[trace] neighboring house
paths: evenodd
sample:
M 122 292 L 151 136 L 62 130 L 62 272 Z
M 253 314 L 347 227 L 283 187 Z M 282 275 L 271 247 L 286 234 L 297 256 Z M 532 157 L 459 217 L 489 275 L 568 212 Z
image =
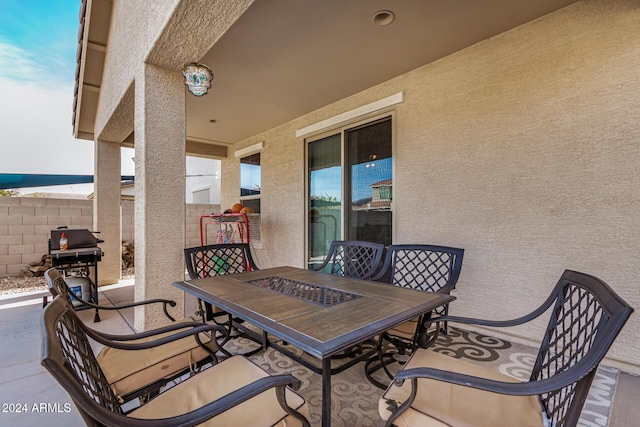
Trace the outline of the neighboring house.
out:
M 384 180 L 371 184 L 372 196 L 364 201 L 360 201 L 360 203 L 352 205 L 354 210 L 390 210 L 392 202 L 392 180 Z
M 225 0 L 207 3 L 182 0 L 134 1 L 95 0 L 82 2 L 77 93 L 74 109 L 74 136 L 95 142 L 96 170 L 95 224 L 105 240 L 118 242 L 118 226 L 120 146 L 134 146 L 136 162 L 136 248 L 138 297 L 182 297 L 170 283 L 183 277 L 186 154 L 221 160 L 221 205 L 225 208 L 241 200 L 241 165 L 249 164 L 260 169 L 259 193 L 250 196 L 260 204 L 263 254 L 269 265 L 305 266 L 327 245 L 316 239 L 359 238 L 398 243 L 432 243 L 465 248 L 465 258 L 451 313 L 505 320 L 528 312 L 542 301 L 565 269 L 581 270 L 603 278 L 634 307 L 640 307 L 639 276 L 640 142 L 640 2 L 636 0 L 546 0 L 515 2 L 509 0 L 440 2 L 414 1 L 388 2 Z M 639 316 L 632 317 L 609 353 L 610 362 L 640 374 Z M 186 91 L 181 69 L 193 60 L 210 66 L 215 76 L 208 94 L 199 98 Z M 387 186 L 368 186 L 387 179 L 394 181 L 390 210 L 349 209 L 372 188 L 384 199 Z M 106 249 L 102 277 L 117 280 L 117 245 Z M 372 161 L 388 168 L 379 178 L 357 174 L 357 167 Z M 135 327 L 153 325 L 159 313 L 137 310 Z M 315 216 L 309 212 L 321 198 L 338 201 Z M 522 341 L 538 335 L 537 330 L 522 328 L 517 331 Z M 336 226 L 319 222 L 329 215 L 336 219 Z
M 210 159 L 188 156 L 186 160 L 186 186 L 185 184 L 186 203 L 193 204 L 220 204 L 221 195 L 220 178 L 221 161 L 216 159 Z
M 206 159 L 188 156 L 186 168 L 185 201 L 189 204 L 220 204 L 220 160 Z M 135 192 L 135 186 L 134 181 L 121 181 L 121 196 L 122 200 L 134 200 Z M 94 192 L 88 196 L 89 200 L 94 198 Z

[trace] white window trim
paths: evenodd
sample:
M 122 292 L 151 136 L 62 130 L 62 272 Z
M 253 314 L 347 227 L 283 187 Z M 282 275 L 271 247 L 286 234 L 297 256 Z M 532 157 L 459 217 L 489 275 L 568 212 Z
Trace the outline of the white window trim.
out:
M 367 115 L 383 109 L 403 102 L 403 92 L 398 92 L 398 93 L 363 106 L 345 112 L 300 129 L 296 130 L 296 138 L 301 138 L 320 131 L 339 126 L 341 124 Z
M 259 152 L 263 149 L 264 145 L 264 141 L 257 143 L 234 152 L 234 156 L 237 158 L 247 157 L 251 155 Z

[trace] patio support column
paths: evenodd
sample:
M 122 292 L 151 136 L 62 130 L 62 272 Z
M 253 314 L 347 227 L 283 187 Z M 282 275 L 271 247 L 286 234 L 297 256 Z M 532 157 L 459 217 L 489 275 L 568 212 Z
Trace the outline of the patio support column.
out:
M 185 172 L 186 168 L 185 139 L 185 91 L 182 75 L 150 64 L 143 64 L 135 83 L 135 143 L 135 297 L 136 301 L 153 298 L 168 298 L 176 301 L 178 306 L 170 309 L 174 317 L 180 317 L 184 310 L 184 294 L 171 284 L 185 278 L 184 246 L 185 240 Z M 160 304 L 135 308 L 134 327 L 140 331 L 166 324 Z
M 105 241 L 99 245 L 105 254 L 99 264 L 98 285 L 117 283 L 121 277 L 121 252 L 122 248 L 121 221 L 121 206 L 120 202 L 121 192 L 121 152 L 119 144 L 96 139 L 94 155 L 95 164 L 93 213 L 93 231 L 99 231 L 98 237 Z

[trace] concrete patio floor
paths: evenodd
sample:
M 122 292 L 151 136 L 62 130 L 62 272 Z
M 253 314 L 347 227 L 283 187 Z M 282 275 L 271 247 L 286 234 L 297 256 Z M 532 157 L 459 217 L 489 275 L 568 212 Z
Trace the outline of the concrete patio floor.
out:
M 32 299 L 18 298 L 0 300 L 0 402 L 2 406 L 0 410 L 0 426 L 29 426 L 68 427 L 85 425 L 68 395 L 43 368 L 40 364 L 40 317 L 42 309 L 42 297 L 37 295 Z M 609 426 L 636 426 L 640 424 L 640 405 L 637 404 L 640 393 L 640 377 L 620 373 L 615 393 Z M 79 311 L 80 317 L 96 329 L 116 333 L 130 333 L 133 329 L 133 309 L 118 311 L 100 311 L 101 322 L 93 323 L 93 310 Z M 115 285 L 101 288 L 99 299 L 100 304 L 116 304 L 133 300 L 133 283 L 129 281 Z M 189 305 L 195 304 L 190 300 Z
M 25 300 L 19 297 L 0 300 L 0 401 L 2 405 L 0 416 L 0 426 L 35 426 L 64 427 L 81 426 L 85 424 L 66 392 L 40 364 L 41 339 L 40 334 L 40 320 L 42 309 L 42 299 L 39 295 L 35 299 Z M 133 308 L 119 311 L 100 311 L 101 322 L 93 323 L 94 310 L 79 311 L 80 318 L 96 329 L 113 333 L 130 333 L 133 329 Z M 102 288 L 99 297 L 100 304 L 115 304 L 131 300 L 133 295 L 132 280 L 120 284 Z

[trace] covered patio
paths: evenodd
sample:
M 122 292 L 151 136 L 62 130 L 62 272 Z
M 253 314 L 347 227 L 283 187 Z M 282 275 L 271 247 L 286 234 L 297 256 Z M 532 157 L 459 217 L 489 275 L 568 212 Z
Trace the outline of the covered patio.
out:
M 134 146 L 136 163 L 135 186 L 136 299 L 173 298 L 185 313 L 184 295 L 170 284 L 184 277 L 185 218 L 184 195 L 185 157 L 188 153 L 222 160 L 222 207 L 231 206 L 241 200 L 240 159 L 259 152 L 261 173 L 260 198 L 261 268 L 287 265 L 305 268 L 310 257 L 308 143 L 383 119 L 391 121 L 392 197 L 389 206 L 392 243 L 438 244 L 465 248 L 465 258 L 450 314 L 503 320 L 526 313 L 543 301 L 564 269 L 580 270 L 604 279 L 633 307 L 640 307 L 639 279 L 640 135 L 640 82 L 637 71 L 640 67 L 640 3 L 636 0 L 442 2 L 244 1 L 214 1 L 162 0 L 149 6 L 128 1 L 84 0 L 81 7 L 77 84 L 74 107 L 74 135 L 95 142 L 94 227 L 105 241 L 100 284 L 117 283 L 120 273 L 120 146 Z M 640 319 L 633 315 L 606 357 L 605 364 L 632 374 L 640 374 Z M 187 92 L 181 70 L 187 62 L 205 63 L 215 74 L 208 95 L 197 97 Z M 544 325 L 535 325 L 503 337 L 495 330 L 480 331 L 521 345 L 533 345 Z M 134 312 L 134 328 L 144 330 L 160 323 L 160 312 L 141 308 Z M 348 172 L 341 172 L 343 193 L 349 193 Z M 350 238 L 344 225 L 337 238 Z M 341 198 L 344 213 L 351 207 Z

